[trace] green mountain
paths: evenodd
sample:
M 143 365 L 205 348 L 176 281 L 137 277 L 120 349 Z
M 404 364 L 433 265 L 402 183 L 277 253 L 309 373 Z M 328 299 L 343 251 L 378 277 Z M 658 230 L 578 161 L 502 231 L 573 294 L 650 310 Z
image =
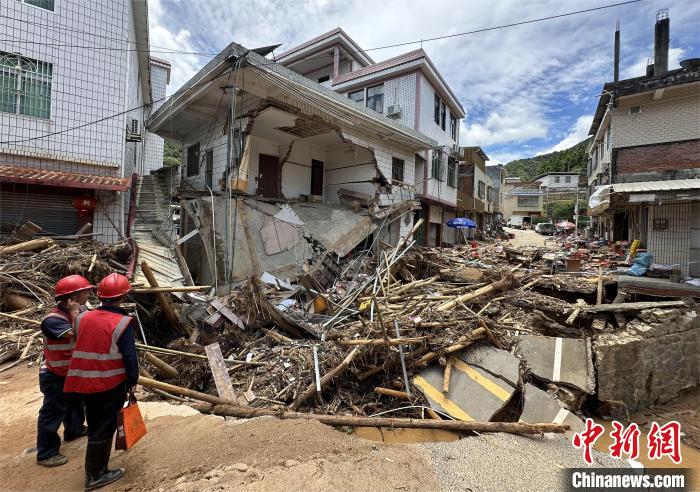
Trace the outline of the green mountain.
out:
M 586 150 L 587 147 L 590 142 L 589 138 L 565 150 L 550 153 L 528 158 L 512 161 L 506 164 L 506 169 L 509 177 L 518 176 L 526 180 L 530 180 L 541 174 L 549 172 L 556 172 L 575 171 L 582 172 L 587 169 L 588 156 Z

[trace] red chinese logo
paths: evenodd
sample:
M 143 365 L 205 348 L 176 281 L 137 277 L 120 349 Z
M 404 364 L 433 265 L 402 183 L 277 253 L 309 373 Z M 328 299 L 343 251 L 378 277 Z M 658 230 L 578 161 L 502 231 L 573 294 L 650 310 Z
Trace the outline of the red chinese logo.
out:
M 668 456 L 676 464 L 681 463 L 682 459 L 680 451 L 680 422 L 672 421 L 660 427 L 656 422 L 652 422 L 647 438 L 648 439 L 649 459 L 660 459 L 664 456 Z
M 640 430 L 636 423 L 631 424 L 625 429 L 623 425 L 614 420 L 612 423 L 614 430 L 610 433 L 614 443 L 609 447 L 611 457 L 616 458 L 622 458 L 623 453 L 627 455 L 630 459 L 635 460 L 639 455 L 639 444 Z
M 585 422 L 586 429 L 580 433 L 576 433 L 573 437 L 573 445 L 577 448 L 583 448 L 583 456 L 586 463 L 591 464 L 593 463 L 591 449 L 595 442 L 604 432 L 604 426 L 597 424 L 590 418 Z

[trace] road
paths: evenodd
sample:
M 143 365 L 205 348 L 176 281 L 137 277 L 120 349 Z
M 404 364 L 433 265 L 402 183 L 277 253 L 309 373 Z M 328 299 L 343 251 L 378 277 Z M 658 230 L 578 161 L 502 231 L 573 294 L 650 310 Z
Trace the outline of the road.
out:
M 514 246 L 554 246 L 555 242 L 551 240 L 552 236 L 544 236 L 539 234 L 533 230 L 524 230 L 508 228 L 506 227 L 505 229 L 508 233 L 515 234 L 515 238 L 510 240 L 509 243 Z M 546 245 L 544 240 L 548 240 Z

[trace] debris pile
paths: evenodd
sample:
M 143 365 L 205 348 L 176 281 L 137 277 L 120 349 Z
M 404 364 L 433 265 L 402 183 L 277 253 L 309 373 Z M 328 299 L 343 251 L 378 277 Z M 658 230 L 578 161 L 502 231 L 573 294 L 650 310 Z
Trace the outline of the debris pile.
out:
M 513 248 L 502 242 L 477 243 L 451 248 L 421 248 L 407 236 L 393 247 L 379 241 L 378 248 L 355 252 L 334 263 L 327 289 L 303 275 L 295 284 L 264 271 L 222 296 L 208 286 L 158 287 L 150 280 L 148 263 L 142 262 L 141 269 L 151 285 L 135 285 L 127 306 L 141 322 L 138 344 L 144 385 L 160 397 L 184 401 L 194 399 L 208 402 L 205 410 L 237 416 L 302 411 L 330 418 L 406 417 L 446 422 L 453 420 L 485 422 L 534 422 L 580 430 L 585 413 L 600 411 L 617 416 L 631 409 L 675 396 L 674 392 L 698 384 L 697 353 L 685 350 L 694 335 L 697 347 L 698 319 L 694 304 L 688 300 L 605 303 L 616 294 L 616 278 L 600 259 L 609 257 L 606 250 L 581 254 L 575 272 L 567 271 L 567 262 L 547 248 Z M 0 249 L 1 316 L 0 362 L 38 361 L 40 344 L 36 324 L 51 306 L 54 281 L 67 274 L 81 273 L 94 282 L 113 270 L 126 272 L 134 260 L 126 243 L 107 246 L 85 240 L 63 243 L 41 239 L 42 245 L 15 245 Z M 672 340 L 667 351 L 686 354 L 675 389 L 646 396 L 624 394 L 616 370 L 630 356 L 623 349 L 636 343 L 653 350 L 650 339 Z M 663 386 L 668 374 L 659 366 L 652 377 L 654 387 Z M 673 314 L 685 328 L 671 330 L 660 320 Z M 642 378 L 638 361 L 625 366 L 637 372 L 623 379 Z

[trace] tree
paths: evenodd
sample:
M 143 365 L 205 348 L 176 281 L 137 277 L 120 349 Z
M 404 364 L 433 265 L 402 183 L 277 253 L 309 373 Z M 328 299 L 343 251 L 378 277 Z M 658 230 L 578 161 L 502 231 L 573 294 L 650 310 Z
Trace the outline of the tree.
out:
M 176 166 L 181 164 L 182 160 L 182 152 L 181 147 L 177 146 L 166 139 L 164 142 L 163 165 L 166 166 Z

